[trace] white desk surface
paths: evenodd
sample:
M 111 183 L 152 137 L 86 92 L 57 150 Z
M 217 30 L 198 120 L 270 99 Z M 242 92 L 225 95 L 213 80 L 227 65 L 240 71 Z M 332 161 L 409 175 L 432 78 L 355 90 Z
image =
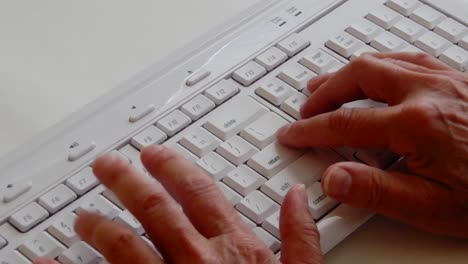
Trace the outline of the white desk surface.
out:
M 95 1 L 91 0 L 72 1 L 54 0 L 31 1 L 21 0 L 0 0 L 0 118 L 2 125 L 0 131 L 0 156 L 7 154 L 12 148 L 65 117 L 106 91 L 216 25 L 259 0 L 194 0 L 136 0 L 130 1 L 108 0 Z M 468 263 L 468 241 L 433 236 L 380 217 L 375 217 L 357 231 L 326 256 L 327 263 Z

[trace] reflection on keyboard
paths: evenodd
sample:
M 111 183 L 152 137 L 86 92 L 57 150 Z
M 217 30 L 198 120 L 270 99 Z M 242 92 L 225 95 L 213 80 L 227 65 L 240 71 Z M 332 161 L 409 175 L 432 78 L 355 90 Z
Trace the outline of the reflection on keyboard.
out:
M 285 195 L 292 186 L 299 183 L 306 183 L 310 210 L 318 222 L 339 206 L 338 202 L 326 196 L 320 186 L 320 176 L 328 166 L 344 159 L 345 154 L 329 150 L 312 150 L 306 151 L 289 149 L 278 144 L 275 139 L 276 130 L 300 116 L 299 109 L 310 95 L 306 89 L 307 81 L 317 75 L 336 72 L 349 61 L 368 51 L 396 51 L 425 52 L 439 59 L 459 71 L 466 71 L 468 66 L 468 28 L 448 16 L 416 0 L 391 0 L 353 23 L 330 39 L 320 48 L 309 49 L 312 39 L 307 39 L 299 33 L 293 33 L 232 73 L 231 78 L 217 83 L 128 140 L 129 144 L 119 149 L 120 153 L 130 160 L 135 167 L 147 174 L 139 158 L 140 150 L 151 144 L 166 144 L 201 168 L 216 181 L 220 189 L 243 219 L 274 253 L 279 253 L 281 246 L 279 231 L 279 211 Z M 37 257 L 52 257 L 63 263 L 106 263 L 101 254 L 85 243 L 80 241 L 73 229 L 73 224 L 77 216 L 84 211 L 98 212 L 118 222 L 129 226 L 151 245 L 142 226 L 123 206 L 114 194 L 104 188 L 96 179 L 90 166 L 79 172 L 9 217 L 8 224 L 23 233 L 33 233 L 33 239 L 25 241 L 8 252 L 1 250 L 9 243 L 0 233 L 0 263 L 29 263 Z M 377 167 L 386 168 L 398 158 L 395 154 L 377 150 L 367 151 L 352 151 L 352 156 L 358 160 Z M 241 87 L 255 84 L 255 96 L 240 95 Z M 46 221 L 48 225 L 44 230 L 38 230 L 34 227 Z

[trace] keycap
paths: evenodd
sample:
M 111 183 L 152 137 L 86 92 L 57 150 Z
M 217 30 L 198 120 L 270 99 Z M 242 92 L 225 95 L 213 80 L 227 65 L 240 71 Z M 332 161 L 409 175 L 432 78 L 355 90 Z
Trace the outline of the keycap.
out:
M 309 210 L 314 219 L 318 219 L 322 217 L 326 213 L 335 207 L 339 204 L 339 202 L 329 197 L 323 193 L 320 182 L 316 182 L 311 186 L 306 189 L 307 194 L 308 196 Z
M 239 212 L 238 213 L 242 220 L 246 223 L 248 227 L 252 229 L 256 227 L 257 226 L 256 223 L 255 223 L 251 220 Z
M 94 175 L 91 167 L 87 167 L 82 170 L 73 176 L 66 180 L 65 185 L 75 192 L 78 195 L 82 195 L 98 185 L 99 183 L 95 176 Z
M 76 242 L 80 240 L 74 229 L 75 222 L 77 217 L 74 213 L 66 213 L 63 217 L 52 224 L 47 230 L 50 234 L 62 243 L 69 247 L 73 245 Z
M 216 84 L 205 91 L 204 94 L 206 96 L 217 105 L 224 103 L 227 100 L 239 92 L 239 88 L 236 86 L 232 80 L 222 80 Z
M 156 123 L 156 126 L 162 130 L 165 133 L 170 136 L 172 136 L 177 133 L 184 128 L 188 126 L 191 122 L 191 121 L 190 117 L 178 110 L 175 110 L 168 115 L 164 117 Z
M 296 119 L 301 119 L 300 108 L 307 100 L 307 98 L 304 94 L 295 92 L 294 94 L 281 104 L 280 109 L 281 109 Z
M 224 141 L 240 132 L 243 128 L 269 110 L 251 99 L 247 97 L 239 97 L 231 100 L 221 107 L 216 109 L 209 118 L 207 122 L 202 126 L 219 138 Z
M 445 16 L 441 13 L 433 8 L 426 5 L 421 5 L 419 8 L 415 9 L 411 15 L 410 14 L 410 19 L 411 19 L 427 28 L 432 30 L 433 29 L 441 22 L 445 19 Z
M 289 123 L 278 115 L 272 112 L 268 112 L 257 120 L 252 123 L 245 128 L 240 134 L 240 136 L 255 146 L 259 149 L 263 149 L 264 148 L 275 140 L 277 130 L 282 127 Z
M 387 168 L 390 165 L 399 159 L 399 156 L 389 151 L 385 150 L 366 149 L 368 150 L 361 150 L 357 151 L 354 155 L 356 158 L 369 165 L 375 167 L 383 169 Z
M 302 184 L 309 186 L 316 182 L 321 178 L 324 171 L 331 165 L 342 160 L 342 158 L 332 151 L 326 150 L 310 150 L 298 159 L 290 164 L 286 168 L 266 182 L 261 188 L 261 191 L 281 205 L 289 189 L 297 184 Z
M 203 156 L 215 149 L 221 142 L 220 140 L 210 133 L 204 129 L 200 127 L 194 127 L 191 131 L 184 135 L 184 137 L 178 142 L 183 146 L 190 151 L 199 157 Z
M 223 182 L 230 187 L 242 195 L 247 196 L 248 194 L 262 186 L 266 179 L 253 170 L 248 167 L 244 165 L 242 165 L 229 172 L 227 176 L 223 178 Z
M 143 173 L 149 175 L 149 174 L 142 162 L 140 156 L 140 152 L 136 149 L 130 145 L 126 145 L 117 151 L 119 153 L 129 160 L 130 164 Z
M 3 194 L 3 201 L 4 203 L 8 203 L 14 201 L 14 200 L 28 192 L 32 187 L 32 182 L 27 181 L 29 182 L 21 182 L 10 184 L 7 187 L 2 194 Z
M 401 19 L 403 18 L 400 14 L 389 8 L 385 6 L 381 6 L 376 9 L 373 10 L 365 17 L 374 23 L 385 29 L 389 30 L 393 25 Z
M 138 149 L 138 150 L 142 150 L 143 148 L 153 144 L 160 144 L 166 140 L 167 136 L 163 131 L 156 127 L 152 125 L 147 128 L 131 139 L 131 145 Z
M 216 152 L 237 166 L 244 163 L 259 151 L 259 150 L 242 138 L 236 135 L 232 137 L 227 141 L 222 143 L 216 150 Z
M 286 53 L 275 47 L 272 47 L 260 55 L 255 58 L 255 61 L 262 66 L 268 71 L 270 71 L 280 65 L 288 59 L 288 55 Z
M 217 184 L 221 191 L 224 195 L 227 200 L 234 206 L 243 198 L 237 193 L 229 187 L 225 185 L 225 184 L 221 182 L 217 182 Z
M 287 54 L 290 58 L 291 57 L 298 53 L 310 45 L 310 41 L 307 40 L 303 38 L 298 34 L 297 33 L 293 33 L 285 39 L 281 41 L 277 44 L 277 47 Z
M 0 234 L 0 249 L 1 249 L 7 245 L 7 242 L 5 238 L 3 238 Z
M 270 178 L 275 175 L 289 164 L 301 156 L 302 152 L 299 150 L 291 149 L 281 145 L 278 142 L 274 142 L 255 155 L 247 162 L 248 166 L 249 166 L 259 173 L 267 178 Z
M 151 104 L 141 109 L 137 108 L 133 109 L 133 113 L 130 115 L 129 120 L 130 123 L 134 123 L 140 121 L 140 120 L 154 112 L 156 109 L 155 105 Z
M 78 214 L 82 214 L 84 212 L 98 213 L 99 214 L 105 216 L 110 219 L 114 219 L 121 211 L 120 209 L 108 200 L 102 196 L 101 195 L 97 195 L 81 203 L 81 205 L 76 209 L 76 213 Z
M 396 23 L 391 29 L 391 32 L 405 40 L 411 43 L 413 43 L 422 35 L 427 31 L 424 27 L 417 23 L 409 19 L 405 18 Z
M 257 237 L 274 253 L 275 253 L 280 250 L 281 246 L 281 245 L 280 241 L 264 230 L 263 228 L 259 227 L 255 227 L 253 230 Z
M 58 258 L 59 262 L 63 264 L 92 264 L 99 263 L 105 259 L 95 250 L 84 242 L 80 242 L 76 243 L 71 247 L 67 250 L 62 253 Z
M 234 166 L 218 154 L 214 152 L 210 152 L 210 153 L 206 155 L 197 161 L 196 164 L 201 168 L 210 176 L 216 181 L 220 180 L 227 175 L 227 173 L 233 169 L 234 169 Z
M 109 189 L 106 188 L 102 193 L 103 196 L 110 201 L 116 205 L 123 210 L 124 206 L 117 196 Z
M 132 229 L 133 230 L 139 235 L 141 235 L 145 233 L 145 231 L 143 227 L 139 221 L 127 210 L 125 210 L 119 214 L 113 221 L 120 224 L 125 225 Z
M 65 247 L 59 242 L 52 237 L 46 232 L 41 232 L 36 236 L 19 247 L 17 250 L 30 259 L 33 260 L 37 258 L 56 258 L 61 252 L 65 250 Z
M 369 43 L 378 35 L 382 32 L 383 32 L 383 29 L 374 23 L 366 19 L 363 18 L 351 24 L 346 30 L 350 34 L 364 42 Z
M 189 116 L 193 121 L 197 120 L 213 109 L 215 108 L 215 103 L 213 102 L 205 96 L 200 94 L 195 97 L 181 107 L 182 112 Z
M 263 222 L 262 227 L 271 234 L 275 236 L 276 238 L 280 239 L 280 226 L 279 228 L 280 222 L 279 224 L 280 218 L 280 210 L 278 210 L 270 216 Z
M 47 218 L 50 214 L 46 210 L 36 203 L 32 202 L 25 207 L 21 209 L 17 212 L 10 216 L 9 221 L 12 225 L 22 232 L 26 232 Z
M 74 192 L 64 185 L 61 184 L 56 187 L 38 199 L 38 203 L 43 207 L 50 213 L 52 214 L 56 212 L 64 207 L 73 201 L 78 197 Z
M 351 60 L 353 60 L 365 53 L 370 52 L 377 52 L 379 51 L 375 49 L 368 45 L 365 45 L 363 46 L 355 52 L 353 54 L 351 57 Z
M 326 46 L 344 57 L 349 58 L 355 51 L 365 44 L 359 40 L 348 33 L 344 32 L 339 34 L 338 34 L 326 42 Z
M 340 62 L 341 63 L 336 64 L 334 67 L 327 71 L 328 74 L 334 73 L 338 71 L 345 66 L 345 64 Z
M 200 70 L 195 72 L 186 79 L 186 85 L 190 87 L 195 85 L 197 84 L 211 75 L 211 71 L 204 70 Z
M 371 46 L 382 52 L 392 52 L 398 51 L 405 47 L 407 44 L 404 40 L 393 34 L 387 31 L 385 31 L 374 39 L 371 43 Z
M 259 85 L 255 92 L 260 96 L 276 106 L 278 106 L 291 95 L 294 89 L 287 84 L 277 78 L 271 78 L 273 79 L 268 79 Z
M 428 31 L 423 35 L 415 42 L 415 46 L 432 55 L 433 56 L 437 57 L 441 54 L 453 44 L 449 42 L 449 41 L 431 31 Z
M 453 43 L 458 43 L 464 36 L 468 34 L 468 27 L 467 27 L 456 21 L 451 18 L 447 18 L 434 28 L 434 32 L 445 38 Z
M 423 52 L 422 50 L 412 45 L 406 45 L 402 50 L 401 48 L 401 52 L 408 52 L 419 53 Z
M 245 65 L 240 68 L 233 73 L 233 79 L 245 86 L 249 86 L 250 85 L 259 79 L 264 75 L 267 73 L 266 69 L 257 63 L 253 61 L 250 61 Z
M 452 46 L 445 51 L 444 51 L 440 57 L 440 60 L 457 70 L 462 71 L 467 71 L 468 67 L 468 51 L 467 51 L 462 48 L 458 46 Z
M 172 149 L 187 160 L 188 160 L 194 163 L 195 162 L 199 159 L 199 158 L 185 148 L 181 146 L 182 145 L 175 143 L 177 144 L 172 144 L 168 146 L 171 150 Z
M 74 145 L 69 151 L 68 160 L 71 162 L 75 161 L 81 158 L 92 151 L 96 148 L 96 143 L 93 141 L 85 145 Z
M 297 63 L 290 63 L 283 66 L 280 73 L 278 74 L 278 78 L 282 80 L 296 89 L 300 91 L 306 88 L 308 81 L 317 75 L 304 67 Z
M 339 63 L 338 60 L 322 50 L 316 50 L 314 51 L 309 53 L 304 56 L 300 61 L 301 64 L 315 73 L 319 75 L 325 74 L 329 70 Z
M 259 191 L 254 191 L 244 198 L 236 205 L 236 209 L 256 223 L 259 224 L 263 223 L 265 219 L 275 212 L 275 211 L 279 209 L 279 205 Z
M 414 10 L 420 6 L 421 6 L 421 2 L 418 0 L 390 0 L 386 2 L 386 5 L 396 11 L 405 16 L 409 16 Z
M 466 50 L 468 50 L 468 35 L 467 35 L 459 42 L 459 46 L 460 46 Z
M 0 263 L 3 264 L 31 264 L 31 262 L 23 255 L 17 251 L 16 250 L 9 253 L 6 256 L 0 257 Z

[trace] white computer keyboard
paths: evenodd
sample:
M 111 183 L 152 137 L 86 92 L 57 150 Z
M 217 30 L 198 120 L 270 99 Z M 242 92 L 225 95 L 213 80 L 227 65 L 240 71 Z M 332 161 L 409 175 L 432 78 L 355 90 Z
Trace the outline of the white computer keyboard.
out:
M 332 1 L 319 17 L 315 16 L 291 33 L 270 44 L 215 83 L 204 88 L 163 116 L 152 121 L 124 140 L 115 148 L 143 173 L 147 173 L 139 158 L 140 150 L 151 144 L 164 144 L 176 150 L 210 175 L 242 218 L 274 253 L 280 254 L 279 213 L 282 202 L 289 188 L 298 183 L 306 183 L 311 214 L 317 220 L 322 239 L 322 250 L 328 251 L 368 219 L 372 214 L 348 207 L 324 195 L 320 185 L 321 174 L 331 164 L 344 160 L 355 160 L 382 168 L 392 165 L 399 158 L 394 154 L 378 150 L 328 149 L 300 150 L 283 147 L 277 143 L 275 134 L 278 128 L 300 118 L 299 108 L 310 95 L 306 88 L 308 80 L 318 75 L 335 72 L 351 60 L 368 51 L 395 51 L 426 52 L 460 71 L 468 71 L 468 27 L 464 22 L 425 3 L 415 0 L 391 0 L 387 1 Z M 76 218 L 82 211 L 96 211 L 118 222 L 129 225 L 150 244 L 141 225 L 109 190 L 105 189 L 92 174 L 91 159 L 84 168 L 55 184 L 6 216 L 0 224 L 0 264 L 27 263 L 38 257 L 56 258 L 60 263 L 106 263 L 101 254 L 79 239 L 72 226 Z M 28 193 L 33 187 L 30 181 L 7 188 L 2 197 L 4 203 L 11 203 Z M 92 153 L 100 142 L 92 142 L 86 145 L 71 145 L 67 162 L 75 162 Z M 155 112 L 157 107 L 150 105 L 129 117 L 130 123 L 137 123 Z M 187 80 L 187 85 L 192 86 L 202 83 L 212 72 L 202 71 Z M 293 17 L 307 16 L 308 9 L 299 9 L 297 6 L 287 7 L 286 12 Z M 362 101 L 347 106 L 354 107 L 376 106 L 376 102 Z M 271 22 L 282 28 L 287 22 L 276 16 Z

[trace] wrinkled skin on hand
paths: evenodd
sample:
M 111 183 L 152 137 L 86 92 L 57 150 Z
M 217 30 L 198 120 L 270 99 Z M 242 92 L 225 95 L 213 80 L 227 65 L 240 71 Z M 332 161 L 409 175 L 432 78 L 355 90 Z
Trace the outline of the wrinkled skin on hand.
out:
M 333 165 L 324 173 L 322 186 L 327 194 L 336 199 L 357 207 L 367 208 L 393 218 L 435 233 L 468 238 L 468 74 L 455 71 L 431 56 L 423 54 L 397 53 L 383 53 L 379 54 L 367 54 L 353 61 L 336 73 L 316 78 L 309 83 L 308 89 L 313 93 L 301 110 L 304 119 L 282 129 L 279 133 L 280 143 L 297 148 L 343 146 L 388 149 L 407 158 L 408 174 L 388 172 L 356 163 L 346 162 Z M 340 108 L 344 103 L 367 98 L 387 103 L 390 107 L 370 109 L 350 109 Z

